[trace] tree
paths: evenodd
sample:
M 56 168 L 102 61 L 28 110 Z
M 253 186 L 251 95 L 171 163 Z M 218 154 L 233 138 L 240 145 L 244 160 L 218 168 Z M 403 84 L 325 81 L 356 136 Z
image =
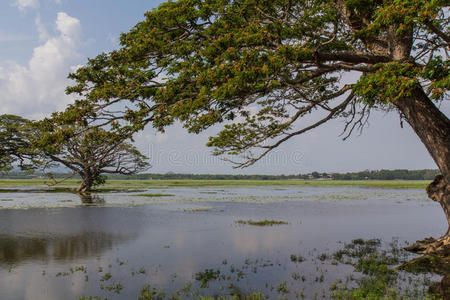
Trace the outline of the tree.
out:
M 158 8 L 145 14 L 146 18 L 120 37 L 121 47 L 117 50 L 99 55 L 69 76 L 75 83 L 66 92 L 80 95 L 80 100 L 68 108 L 64 118 L 71 121 L 85 121 L 100 120 L 116 129 L 132 131 L 141 129 L 148 123 L 161 130 L 178 119 L 192 132 L 197 133 L 217 123 L 225 123 L 224 128 L 217 136 L 211 137 L 208 145 L 215 148 L 215 154 L 241 155 L 243 160 L 236 162 L 238 167 L 249 166 L 287 140 L 313 129 L 336 117 L 346 120 L 343 132 L 344 140 L 355 130 L 362 130 L 373 109 L 399 112 L 401 121 L 407 121 L 428 150 L 442 173 L 426 188 L 430 198 L 440 203 L 447 217 L 449 231 L 428 250 L 437 251 L 449 247 L 450 240 L 450 120 L 436 105 L 447 99 L 450 83 L 448 53 L 450 40 L 448 1 L 440 0 L 227 0 L 180 0 L 164 3 Z M 299 120 L 315 110 L 322 111 L 314 115 L 321 116 L 310 124 L 300 128 Z M 358 80 L 341 79 L 348 73 L 352 73 Z
M 148 158 L 142 154 L 132 145 L 126 141 L 126 137 L 120 136 L 113 132 L 109 132 L 101 128 L 93 127 L 74 126 L 59 128 L 60 130 L 65 129 L 65 135 L 59 135 L 54 133 L 59 131 L 54 129 L 54 124 L 50 118 L 35 124 L 42 129 L 39 137 L 33 141 L 32 145 L 54 163 L 63 165 L 71 170 L 74 174 L 78 174 L 82 180 L 80 185 L 76 191 L 84 193 L 91 191 L 92 187 L 104 183 L 107 178 L 101 174 L 118 174 L 131 175 L 147 169 L 149 167 Z
M 29 121 L 19 116 L 3 114 L 5 115 L 0 115 L 0 171 L 9 171 L 15 166 L 19 167 L 23 170 L 30 170 L 36 168 L 42 162 L 37 152 L 32 150 L 30 144 L 30 137 L 34 135 L 34 130 L 29 125 Z

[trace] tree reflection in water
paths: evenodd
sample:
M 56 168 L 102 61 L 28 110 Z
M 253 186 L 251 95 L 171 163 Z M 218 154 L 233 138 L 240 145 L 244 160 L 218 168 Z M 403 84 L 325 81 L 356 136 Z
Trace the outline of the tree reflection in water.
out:
M 80 193 L 78 194 L 82 203 L 88 205 L 101 205 L 105 203 L 105 202 L 104 198 L 97 195 L 93 195 L 90 193 Z
M 89 257 L 96 256 L 110 249 L 119 243 L 125 242 L 133 239 L 133 236 L 128 235 L 114 234 L 102 232 L 83 232 L 78 235 L 73 235 L 42 237 L 27 237 L 4 235 L 0 235 L 0 264 L 6 263 L 9 264 L 17 264 L 29 260 L 39 260 L 45 262 L 51 260 L 72 260 Z

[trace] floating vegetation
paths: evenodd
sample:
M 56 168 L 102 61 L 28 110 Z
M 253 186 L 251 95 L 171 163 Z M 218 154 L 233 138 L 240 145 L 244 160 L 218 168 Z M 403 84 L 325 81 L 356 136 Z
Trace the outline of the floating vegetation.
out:
M 298 298 L 305 299 L 333 299 L 344 300 L 383 299 L 387 300 L 402 299 L 423 299 L 432 300 L 443 299 L 437 294 L 428 288 L 433 287 L 432 275 L 428 273 L 422 273 L 418 275 L 403 271 L 398 266 L 409 260 L 413 255 L 399 247 L 398 242 L 383 243 L 378 239 L 356 239 L 342 245 L 336 251 L 329 253 L 323 253 L 315 249 L 311 251 L 305 252 L 305 256 L 298 254 L 291 254 L 288 261 L 282 260 L 271 261 L 266 258 L 254 257 L 247 258 L 240 264 L 231 263 L 226 259 L 219 260 L 216 267 L 204 269 L 191 275 L 194 281 L 180 281 L 176 283 L 177 288 L 164 285 L 149 285 L 161 266 L 148 272 L 143 266 L 137 271 L 133 267 L 132 277 L 142 273 L 141 277 L 134 277 L 134 281 L 142 279 L 142 283 L 138 299 L 146 300 L 161 299 L 246 299 L 250 300 L 279 298 L 284 299 Z M 110 279 L 114 278 L 121 278 L 126 280 L 122 275 L 114 276 L 110 273 L 91 275 L 90 280 L 99 280 L 99 288 L 103 291 L 120 294 L 123 288 L 121 283 Z M 289 278 L 284 278 L 277 282 L 277 277 L 270 277 L 269 282 L 257 284 L 254 288 L 246 285 L 257 278 L 259 272 L 265 278 L 263 269 L 269 266 L 268 275 L 278 269 L 288 270 L 293 268 L 298 270 L 290 273 Z M 83 265 L 70 268 L 70 272 L 61 272 L 60 276 L 75 276 L 76 271 L 87 272 L 87 268 Z M 176 273 L 169 275 L 163 273 L 165 277 L 172 278 L 172 282 L 180 276 Z M 116 259 L 117 265 L 127 265 L 122 260 Z M 93 297 L 83 297 L 78 300 L 101 299 Z M 422 264 L 427 265 L 429 260 L 422 260 Z M 427 270 L 420 268 L 421 273 Z M 340 270 L 347 270 L 341 274 Z M 329 263 L 331 260 L 337 264 Z
M 155 193 L 153 194 L 150 193 L 146 194 L 141 194 L 133 195 L 133 196 L 150 197 L 169 197 L 174 196 L 176 195 L 170 194 L 165 194 Z
M 431 283 L 429 278 L 425 276 L 420 277 L 409 274 L 401 274 L 395 267 L 406 260 L 410 259 L 410 255 L 404 250 L 399 248 L 396 242 L 391 243 L 391 250 L 380 250 L 381 242 L 379 239 L 372 239 L 368 240 L 358 239 L 354 239 L 351 244 L 346 244 L 343 249 L 336 251 L 331 257 L 340 262 L 346 264 L 353 266 L 357 274 L 348 276 L 345 283 L 341 280 L 336 281 L 330 286 L 331 296 L 334 299 L 355 299 L 353 300 L 365 299 L 441 299 L 440 295 L 433 294 L 427 291 Z M 407 283 L 408 283 L 414 282 L 412 290 Z M 358 272 L 361 276 L 357 276 Z
M 277 292 L 280 293 L 284 294 L 289 293 L 289 288 L 288 290 L 287 282 L 285 281 L 277 285 Z
M 165 299 L 166 294 L 165 293 L 164 291 L 159 291 L 155 288 L 153 288 L 149 285 L 145 285 L 142 289 L 139 295 L 139 300 L 160 300 Z
M 196 273 L 195 278 L 197 280 L 201 282 L 201 287 L 206 287 L 208 286 L 208 282 L 218 280 L 220 275 L 220 270 L 207 269 L 202 272 L 200 272 Z
M 281 225 L 289 224 L 288 222 L 273 220 L 269 220 L 265 219 L 267 220 L 256 221 L 252 220 L 238 220 L 234 222 L 241 225 L 266 226 Z
M 247 203 L 270 204 L 288 202 L 347 202 L 351 201 L 368 202 L 372 200 L 379 201 L 389 201 L 393 203 L 400 200 L 405 202 L 405 196 L 415 201 L 430 202 L 424 192 L 408 191 L 403 190 L 399 192 L 354 188 L 350 190 L 336 187 L 313 189 L 309 187 L 305 188 L 298 186 L 289 186 L 283 187 L 284 191 L 275 196 L 272 189 L 258 189 L 259 186 L 225 187 L 219 191 L 192 186 L 179 188 L 175 186 L 168 190 L 162 190 L 168 185 L 160 186 L 161 190 L 157 192 L 150 186 L 136 186 L 134 190 L 130 188 L 131 183 L 123 181 L 124 186 L 102 188 L 94 191 L 90 194 L 91 200 L 80 200 L 85 205 L 92 205 L 106 207 L 132 207 L 140 205 L 163 204 L 202 204 L 209 205 L 209 203 Z M 42 186 L 30 186 L 18 188 L 10 187 L 1 190 L 9 193 L 1 194 L 6 199 L 13 199 L 13 201 L 0 201 L 1 209 L 53 208 L 62 207 L 76 207 L 81 204 L 73 187 L 59 186 L 50 188 Z M 101 193 L 102 202 L 93 199 Z M 199 212 L 208 212 L 205 210 L 191 210 Z M 140 185 L 139 180 L 134 183 Z M 20 194 L 18 198 L 15 194 Z
M 290 260 L 293 262 L 301 263 L 302 262 L 306 260 L 303 256 L 299 255 L 297 255 L 291 254 L 290 256 Z
M 120 292 L 123 288 L 122 284 L 118 283 L 113 283 L 109 285 L 102 285 L 99 287 L 103 290 L 111 291 L 116 293 L 119 294 L 120 294 Z
M 425 260 L 415 266 L 409 266 L 408 272 L 426 272 L 419 275 L 410 275 L 398 267 L 411 257 L 399 248 L 391 247 L 377 239 L 356 239 L 346 244 L 332 244 L 339 236 L 328 236 L 326 248 L 312 249 L 307 247 L 314 247 L 302 233 L 311 231 L 315 241 L 323 236 L 314 237 L 315 230 L 324 230 L 320 225 L 315 227 L 301 225 L 292 218 L 302 218 L 303 224 L 314 224 L 291 209 L 326 207 L 312 202 L 317 194 L 324 194 L 324 199 L 344 201 L 352 198 L 364 200 L 363 193 L 371 200 L 394 202 L 389 191 L 355 189 L 345 193 L 342 188 L 324 188 L 318 189 L 295 187 L 289 187 L 277 197 L 273 192 L 255 188 L 225 189 L 234 192 L 217 195 L 200 195 L 202 188 L 186 188 L 152 191 L 147 189 L 142 193 L 161 192 L 149 195 L 154 198 L 137 197 L 124 188 L 122 194 L 101 195 L 105 197 L 104 207 L 128 205 L 126 209 L 107 209 L 107 221 L 122 224 L 117 217 L 129 213 L 134 205 L 148 205 L 141 216 L 157 216 L 149 233 L 158 232 L 148 249 L 129 252 L 128 242 L 121 244 L 116 240 L 107 246 L 115 251 L 98 250 L 86 254 L 89 259 L 82 259 L 70 250 L 70 260 L 50 264 L 44 279 L 67 283 L 87 280 L 85 293 L 109 298 L 125 298 L 125 293 L 136 298 L 142 287 L 141 299 L 264 299 L 261 293 L 252 298 L 252 293 L 259 290 L 271 299 L 315 298 L 330 299 L 392 299 L 404 297 L 408 299 L 433 299 L 427 288 L 435 278 L 428 274 L 426 266 L 434 259 Z M 15 202 L 0 202 L 4 206 L 22 206 L 73 207 L 81 204 L 76 195 L 62 194 L 39 195 L 30 193 L 21 195 L 1 194 L 4 198 L 13 198 Z M 415 201 L 425 193 L 414 191 L 400 191 L 397 198 L 407 195 Z M 70 213 L 69 209 L 57 210 L 33 210 L 33 214 L 53 213 L 59 217 L 63 213 Z M 188 245 L 200 250 L 205 244 L 205 252 L 180 256 Z M 288 224 L 292 222 L 290 226 L 262 229 L 241 225 L 270 226 Z M 54 275 L 61 264 L 71 268 L 69 272 L 60 272 L 57 279 Z M 218 240 L 215 235 L 223 229 L 233 237 L 221 236 Z M 37 255 L 41 254 L 41 243 L 33 243 Z M 167 225 L 172 236 L 158 233 Z M 117 228 L 111 225 L 107 231 L 101 225 L 99 235 Z M 27 269 L 16 268 L 13 272 L 21 276 Z M 84 215 L 100 211 L 82 208 Z M 5 239 L 5 249 L 12 249 L 10 240 Z M 89 264 L 89 270 L 76 266 L 76 264 Z M 159 262 L 163 265 L 159 273 L 154 269 Z M 130 253 L 143 255 L 138 257 L 126 257 Z M 170 217 L 178 218 L 175 223 L 169 223 Z M 173 193 L 177 197 L 171 198 L 163 193 Z M 212 239 L 203 239 L 203 230 L 208 231 L 206 237 Z M 285 201 L 297 202 L 283 207 Z M 72 199 L 73 203 L 62 203 L 65 199 Z M 173 273 L 174 265 L 183 265 Z M 79 299 L 103 299 L 99 297 L 87 297 Z M 93 265 L 95 257 L 101 266 Z M 14 275 L 5 274 L 5 281 Z M 282 236 L 273 230 L 283 230 Z M 227 257 L 216 257 L 226 252 Z M 190 291 L 185 294 L 180 287 Z M 279 213 L 273 214 L 274 209 L 279 209 Z M 171 238 L 183 237 L 183 241 Z M 146 224 L 139 219 L 138 225 Z M 265 220 L 268 216 L 276 220 Z M 229 247 L 233 247 L 231 251 L 225 252 Z M 223 208 L 226 213 L 218 213 Z M 128 227 L 123 230 L 128 234 Z M 345 201 L 352 204 L 356 201 Z
M 232 295 L 218 296 L 201 296 L 198 291 L 191 293 L 191 283 L 187 283 L 182 289 L 172 294 L 168 297 L 167 293 L 163 290 L 160 290 L 149 285 L 145 285 L 140 292 L 138 300 L 152 300 L 175 299 L 185 299 L 208 300 L 259 300 L 268 299 L 260 292 L 256 292 L 248 294 L 244 294 L 239 291 L 233 291 Z M 182 295 L 183 294 L 188 297 L 183 298 Z M 89 298 L 83 299 L 80 298 L 79 300 L 86 300 Z
M 188 212 L 207 212 L 212 210 L 212 207 L 195 207 L 193 208 L 183 208 L 183 211 Z
M 100 281 L 107 281 L 112 278 L 112 277 L 111 273 L 107 272 L 109 273 L 105 273 L 100 279 Z

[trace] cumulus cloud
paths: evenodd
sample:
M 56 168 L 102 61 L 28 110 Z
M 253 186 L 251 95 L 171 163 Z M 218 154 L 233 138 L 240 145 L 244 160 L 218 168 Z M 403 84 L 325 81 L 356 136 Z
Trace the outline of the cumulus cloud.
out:
M 21 10 L 23 10 L 27 8 L 35 8 L 39 6 L 39 0 L 13 0 L 15 1 L 11 4 L 14 6 L 20 9 Z M 53 0 L 51 1 L 57 4 L 61 4 L 61 1 L 59 0 Z
M 38 32 L 39 38 L 40 41 L 44 41 L 48 40 L 50 36 L 46 28 L 42 22 L 41 21 L 40 16 L 37 16 L 35 20 L 35 24 L 37 32 Z
M 58 34 L 52 37 L 48 36 L 40 21 L 36 21 L 38 31 L 42 39 L 46 38 L 42 45 L 34 48 L 32 56 L 27 65 L 23 66 L 11 61 L 0 63 L 0 113 L 8 113 L 20 115 L 30 118 L 37 119 L 47 116 L 54 111 L 63 109 L 72 99 L 65 94 L 65 88 L 69 83 L 67 76 L 69 72 L 77 68 L 77 63 L 79 59 L 78 51 L 81 41 L 81 25 L 79 20 L 68 15 L 61 11 L 57 16 L 55 23 Z

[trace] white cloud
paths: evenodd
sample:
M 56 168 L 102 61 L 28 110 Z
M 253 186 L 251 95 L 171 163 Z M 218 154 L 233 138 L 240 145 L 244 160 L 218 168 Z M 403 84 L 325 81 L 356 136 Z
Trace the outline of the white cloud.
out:
M 39 1 L 41 0 L 13 0 L 15 1 L 11 4 L 21 10 L 25 10 L 27 8 L 35 8 L 39 6 L 40 2 Z M 61 0 L 50 0 L 53 2 L 60 5 L 61 4 Z
M 0 90 L 1 100 L 0 113 L 8 113 L 21 115 L 30 118 L 36 119 L 49 115 L 52 111 L 61 110 L 72 100 L 69 96 L 65 95 L 65 88 L 69 83 L 66 75 L 75 68 L 79 59 L 78 51 L 81 41 L 81 25 L 78 19 L 71 17 L 63 12 L 57 13 L 56 28 L 59 33 L 55 36 L 47 38 L 43 44 L 34 48 L 32 56 L 27 66 L 22 66 L 12 61 L 0 63 Z M 43 39 L 45 36 L 45 27 L 38 28 L 41 21 L 37 21 L 38 30 Z
M 15 0 L 13 4 L 13 5 L 17 7 L 21 10 L 23 10 L 26 8 L 34 8 L 38 6 L 39 4 L 39 0 Z
M 40 16 L 38 16 L 37 18 L 36 16 L 35 22 L 36 28 L 39 35 L 39 39 L 40 41 L 44 41 L 48 40 L 50 36 L 47 30 L 44 25 L 41 21 Z

